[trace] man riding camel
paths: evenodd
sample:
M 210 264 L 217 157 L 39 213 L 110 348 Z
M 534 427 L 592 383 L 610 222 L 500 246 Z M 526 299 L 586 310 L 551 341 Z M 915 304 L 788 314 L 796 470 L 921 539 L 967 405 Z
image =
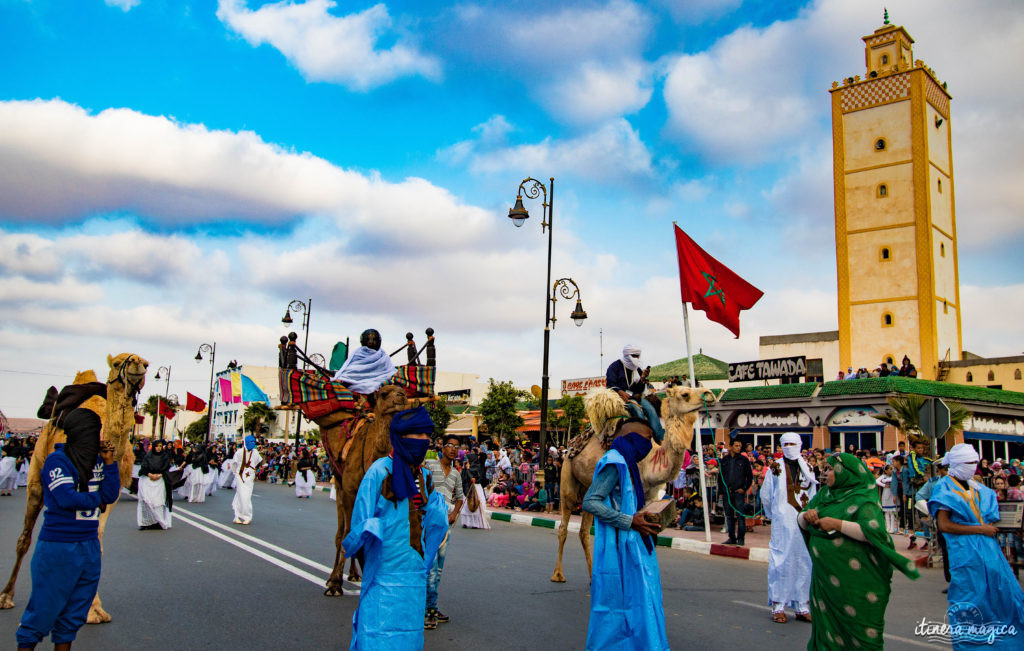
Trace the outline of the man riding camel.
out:
M 389 356 L 381 348 L 381 335 L 376 329 L 368 329 L 360 335 L 360 346 L 335 374 L 332 380 L 341 382 L 353 392 L 365 395 L 371 395 L 379 389 L 385 382 L 395 375 L 396 369 Z
M 654 432 L 654 440 L 660 444 L 664 437 L 664 430 L 656 409 L 643 395 L 647 385 L 647 380 L 650 370 L 649 366 L 641 372 L 641 349 L 637 346 L 628 343 L 622 350 L 622 358 L 611 363 L 606 372 L 606 384 L 607 388 L 617 391 L 624 401 L 631 416 L 647 420 Z

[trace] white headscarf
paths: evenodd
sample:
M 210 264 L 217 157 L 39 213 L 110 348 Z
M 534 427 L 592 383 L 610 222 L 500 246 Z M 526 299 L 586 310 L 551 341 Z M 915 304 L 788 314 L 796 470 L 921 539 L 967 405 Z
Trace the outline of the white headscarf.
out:
M 630 371 L 635 371 L 639 368 L 641 363 L 639 357 L 641 350 L 638 346 L 631 344 L 627 344 L 622 351 L 622 361 L 625 368 Z M 631 357 L 635 354 L 638 357 Z
M 976 473 L 977 465 L 979 461 L 979 455 L 973 446 L 965 443 L 954 445 L 945 456 L 944 459 L 949 467 L 948 474 L 962 481 L 968 481 L 972 479 Z
M 786 432 L 780 438 L 780 444 L 782 447 L 784 458 L 791 461 L 796 461 L 799 465 L 804 483 L 818 483 L 814 475 L 806 461 L 800 453 L 802 448 L 802 439 L 800 435 L 794 432 Z M 787 444 L 797 444 L 793 445 L 786 446 Z

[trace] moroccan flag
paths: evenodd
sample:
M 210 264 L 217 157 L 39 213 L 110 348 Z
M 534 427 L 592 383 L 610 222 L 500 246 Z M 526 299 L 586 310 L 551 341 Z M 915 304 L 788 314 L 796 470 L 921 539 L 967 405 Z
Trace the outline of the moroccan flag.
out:
M 738 339 L 740 331 L 739 311 L 751 308 L 763 295 L 761 291 L 744 280 L 703 250 L 685 233 L 677 225 L 674 226 L 679 266 L 682 302 L 693 304 L 694 309 L 705 311 L 709 319 L 727 327 Z
M 158 413 L 168 419 L 173 419 L 175 416 L 175 410 L 162 400 L 158 398 Z
M 206 402 L 187 391 L 186 410 L 196 412 L 201 412 L 206 410 Z
M 141 414 L 135 413 L 134 418 L 135 416 L 135 422 L 136 424 L 140 424 L 144 423 L 145 419 L 145 416 Z

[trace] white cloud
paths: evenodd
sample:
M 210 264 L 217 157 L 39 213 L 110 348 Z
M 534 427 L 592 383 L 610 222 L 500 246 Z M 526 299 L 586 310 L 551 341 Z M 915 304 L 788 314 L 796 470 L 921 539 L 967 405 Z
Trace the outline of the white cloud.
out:
M 970 352 L 987 357 L 1024 355 L 1024 324 L 1019 317 L 1024 311 L 1024 283 L 1015 285 L 982 287 L 971 285 L 961 285 L 960 293 L 963 339 L 963 347 Z M 995 318 L 997 315 L 1012 315 L 1011 318 Z
M 254 46 L 268 44 L 281 52 L 308 80 L 340 84 L 354 90 L 365 91 L 406 76 L 421 76 L 434 80 L 441 78 L 441 64 L 436 58 L 422 52 L 404 35 L 393 30 L 393 21 L 384 4 L 377 4 L 363 11 L 338 17 L 330 12 L 338 5 L 334 0 L 307 0 L 303 2 L 284 1 L 265 5 L 254 11 L 249 9 L 245 0 L 219 0 L 217 17 Z M 379 48 L 381 38 L 397 38 L 396 43 L 389 48 Z
M 491 140 L 480 139 L 460 142 L 438 153 L 439 159 L 448 163 L 465 164 L 475 173 L 488 174 L 507 172 L 519 172 L 524 169 L 559 169 L 568 174 L 599 181 L 611 179 L 623 174 L 638 178 L 650 177 L 654 172 L 651 154 L 635 129 L 624 119 L 615 119 L 597 129 L 574 138 L 559 140 L 547 138 L 537 144 L 505 145 L 503 139 Z
M 698 24 L 705 21 L 712 20 L 731 13 L 741 5 L 744 0 L 658 0 L 658 4 L 665 6 L 676 21 L 685 24 Z
M 639 60 L 625 60 L 612 64 L 602 64 L 590 61 L 583 63 L 575 73 L 569 74 L 565 80 L 551 85 L 544 97 L 545 102 L 551 110 L 572 122 L 592 124 L 623 115 L 634 113 L 648 104 L 652 93 L 651 76 L 648 65 Z
M 141 0 L 105 0 L 105 2 L 108 6 L 120 8 L 122 11 L 127 12 L 141 3 Z

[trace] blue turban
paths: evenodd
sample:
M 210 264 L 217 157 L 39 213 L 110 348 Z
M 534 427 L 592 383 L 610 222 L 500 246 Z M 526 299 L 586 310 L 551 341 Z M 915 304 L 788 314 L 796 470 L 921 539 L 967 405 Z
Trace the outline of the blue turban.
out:
M 254 435 L 250 434 L 250 435 L 245 436 L 244 441 L 245 449 L 251 451 L 256 447 L 256 439 Z
M 421 406 L 416 408 L 398 412 L 392 418 L 389 434 L 394 456 L 392 489 L 399 500 L 406 499 L 418 492 L 412 472 L 412 467 L 417 467 L 422 463 L 429 444 L 428 439 L 403 439 L 402 437 L 412 434 L 433 434 L 434 424 L 427 410 Z

